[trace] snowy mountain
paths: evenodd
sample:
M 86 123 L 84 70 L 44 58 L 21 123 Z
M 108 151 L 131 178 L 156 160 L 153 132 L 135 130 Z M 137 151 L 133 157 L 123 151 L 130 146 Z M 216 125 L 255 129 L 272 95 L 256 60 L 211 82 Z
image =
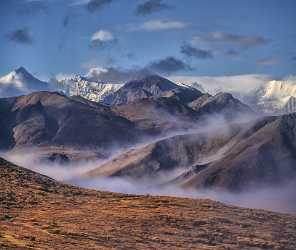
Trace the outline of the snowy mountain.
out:
M 210 91 L 205 84 L 195 83 L 187 83 L 186 85 L 197 89 L 204 93 L 209 92 L 212 94 L 216 94 L 220 91 L 228 92 L 234 95 L 234 96 L 250 106 L 255 110 L 267 114 L 280 114 L 287 113 L 296 112 L 296 79 L 290 78 L 284 80 L 273 80 L 264 82 L 260 85 L 255 87 L 249 91 L 238 91 L 234 89 L 232 90 L 226 87 L 220 86 L 221 88 L 216 92 Z M 236 84 L 241 84 L 238 80 Z
M 64 93 L 70 96 L 80 96 L 84 98 L 92 101 L 99 102 L 108 103 L 108 101 L 117 90 L 123 86 L 122 84 L 118 84 L 99 82 L 91 81 L 87 78 L 79 75 L 74 75 L 67 77 L 61 78 L 56 80 L 58 84 L 60 90 L 66 92 Z
M 109 104 L 112 102 L 118 90 L 126 84 L 111 83 L 95 81 L 86 76 L 75 75 L 58 77 L 50 83 L 44 82 L 38 79 L 31 74 L 23 67 L 20 67 L 0 78 L 0 97 L 5 97 L 22 95 L 37 91 L 45 90 L 52 91 L 57 90 L 63 92 L 67 95 L 72 96 L 80 96 L 91 101 Z M 230 93 L 234 96 L 250 106 L 254 109 L 266 114 L 279 114 L 296 112 L 296 78 L 287 78 L 289 79 L 279 81 L 277 80 L 267 81 L 254 89 L 245 93 L 234 91 L 227 89 L 224 91 Z M 184 89 L 190 89 L 192 88 L 204 93 L 208 92 L 207 85 L 199 82 L 185 83 L 178 81 L 175 83 Z
M 188 84 L 180 82 L 176 82 L 176 84 L 181 86 L 184 87 L 197 89 L 199 91 L 203 93 L 206 93 L 207 92 L 202 85 L 196 82 L 188 83 Z
M 253 106 L 255 104 L 259 109 L 265 113 L 287 113 L 296 112 L 295 97 L 296 99 L 296 81 L 290 79 L 280 81 L 276 80 L 270 81 L 265 85 L 258 89 L 254 94 L 254 101 Z
M 46 90 L 50 90 L 51 89 L 49 84 L 40 80 L 36 78 L 28 72 L 25 68 L 21 67 L 20 67 L 0 78 L 0 97 L 5 97 L 21 95 L 30 93 L 36 91 Z

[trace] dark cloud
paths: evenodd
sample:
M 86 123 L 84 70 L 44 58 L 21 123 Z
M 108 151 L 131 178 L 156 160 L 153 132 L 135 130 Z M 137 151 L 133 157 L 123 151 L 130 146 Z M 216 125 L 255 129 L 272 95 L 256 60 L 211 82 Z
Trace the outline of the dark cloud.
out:
M 113 1 L 111 0 L 90 0 L 90 2 L 89 0 L 87 4 L 86 7 L 87 5 L 87 10 L 91 12 L 95 12 L 102 9 L 105 5 L 109 4 Z
M 63 23 L 63 27 L 67 27 L 69 24 L 70 20 L 70 16 L 68 15 L 67 15 L 63 18 L 62 25 Z
M 62 26 L 65 28 L 72 24 L 72 23 L 80 17 L 80 14 L 77 13 L 72 11 L 67 11 L 69 12 L 66 12 L 62 20 Z
M 196 48 L 188 44 L 185 44 L 181 46 L 181 53 L 189 57 L 193 57 L 199 59 L 210 59 L 214 57 L 213 55 L 213 51 L 209 50 L 207 50 Z
M 181 60 L 171 56 L 160 60 L 150 63 L 147 67 L 149 70 L 156 73 L 169 74 L 184 70 L 190 70 L 191 68 L 190 66 Z
M 152 72 L 145 68 L 124 69 L 113 67 L 108 67 L 103 70 L 99 68 L 94 68 L 90 69 L 87 75 L 88 78 L 93 81 L 113 82 L 114 83 L 123 83 L 136 79 L 140 79 L 146 76 L 151 74 Z
M 143 67 L 136 67 L 129 69 L 124 69 L 117 67 L 109 67 L 105 68 L 95 67 L 89 69 L 87 76 L 89 80 L 96 81 L 111 82 L 120 83 L 124 83 L 131 80 L 140 79 L 146 76 L 153 74 L 170 74 L 178 71 L 185 70 L 189 70 L 192 68 L 182 61 L 173 57 L 169 57 L 150 63 Z
M 227 49 L 229 50 L 224 51 L 224 55 L 228 57 L 238 57 L 240 54 L 240 52 L 236 50 L 232 49 Z
M 260 46 L 268 44 L 270 40 L 261 36 L 246 36 L 223 32 L 211 32 L 204 36 L 197 36 L 193 38 L 193 41 L 197 43 L 200 42 L 221 42 L 230 43 L 243 48 L 248 48 Z
M 9 40 L 10 40 L 17 43 L 26 44 L 32 44 L 33 42 L 32 36 L 27 28 L 21 28 L 13 31 L 9 34 L 8 35 Z
M 47 13 L 48 9 L 48 6 L 46 2 L 44 1 L 40 1 L 37 0 L 33 1 L 26 1 L 20 4 L 22 5 L 17 9 L 17 13 L 21 15 L 25 15 L 30 16 L 38 14 L 42 14 Z
M 164 1 L 160 0 L 149 0 L 141 4 L 139 4 L 136 10 L 136 14 L 139 15 L 146 15 L 163 10 L 167 9 L 171 9 L 172 7 L 169 5 L 162 2 Z

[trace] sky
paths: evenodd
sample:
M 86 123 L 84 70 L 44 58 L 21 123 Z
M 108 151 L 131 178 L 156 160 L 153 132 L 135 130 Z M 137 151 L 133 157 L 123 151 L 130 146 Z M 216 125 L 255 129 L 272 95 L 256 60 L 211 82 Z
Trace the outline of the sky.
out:
M 22 65 L 41 79 L 48 79 L 59 74 L 99 74 L 104 73 L 106 78 L 123 78 L 128 74 L 151 72 L 172 77 L 183 76 L 198 77 L 202 76 L 261 75 L 267 75 L 273 78 L 282 78 L 296 74 L 296 0 L 146 0 L 0 0 L 0 76 L 5 74 Z

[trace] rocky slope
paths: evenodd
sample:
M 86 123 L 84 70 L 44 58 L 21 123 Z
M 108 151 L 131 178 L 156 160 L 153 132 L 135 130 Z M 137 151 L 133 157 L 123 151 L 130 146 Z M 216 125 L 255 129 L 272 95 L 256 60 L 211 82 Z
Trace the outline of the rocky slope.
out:
M 151 75 L 139 80 L 130 81 L 124 85 L 124 86 L 114 93 L 113 99 L 111 103 L 113 105 L 119 105 L 131 103 L 141 99 L 152 97 L 158 97 L 165 96 L 169 92 L 174 93 L 182 99 L 187 98 L 186 102 L 192 101 L 198 97 L 202 95 L 202 93 L 196 89 L 178 85 L 168 80 L 157 75 Z
M 209 200 L 198 200 L 167 197 L 137 196 L 93 191 L 60 184 L 49 178 L 19 167 L 0 159 L 0 221 L 0 249 L 129 249 L 256 249 L 284 249 L 291 250 L 296 248 L 296 217 L 292 215 L 275 213 L 262 210 L 245 209 L 226 205 Z
M 220 93 L 214 96 L 208 95 L 189 87 L 179 86 L 165 79 L 158 76 L 149 76 L 144 79 L 130 82 L 114 93 L 114 98 L 112 108 L 114 112 L 136 123 L 139 128 L 149 130 L 156 133 L 160 132 L 176 130 L 188 129 L 196 126 L 198 122 L 211 116 L 213 117 L 216 115 L 228 120 L 232 120 L 242 116 L 253 115 L 254 113 L 249 107 L 233 97 L 230 93 Z
M 99 104 L 95 103 L 86 102 L 68 97 L 62 94 L 54 92 L 36 92 L 29 95 L 15 98 L 4 98 L 0 99 L 0 110 L 1 116 L 0 123 L 1 149 L 6 149 L 14 147 L 46 145 L 73 146 L 78 146 L 82 148 L 98 148 L 119 145 L 123 145 L 135 141 L 137 133 L 134 124 L 126 119 L 115 114 L 108 108 Z
M 213 97 L 187 87 L 179 87 L 166 79 L 156 76 L 151 76 L 144 79 L 127 84 L 129 95 L 134 101 L 126 104 L 116 105 L 109 107 L 86 99 L 79 96 L 68 97 L 63 94 L 55 92 L 37 92 L 24 96 L 0 99 L 0 111 L 2 119 L 0 119 L 0 134 L 1 138 L 0 147 L 3 150 L 22 147 L 42 147 L 43 155 L 46 146 L 50 154 L 59 154 L 72 151 L 69 147 L 74 148 L 87 149 L 91 148 L 106 151 L 111 148 L 126 146 L 142 139 L 142 135 L 151 136 L 159 136 L 168 132 L 192 129 L 202 122 L 205 116 L 219 114 L 231 119 L 243 113 L 251 113 L 251 110 L 228 94 L 221 94 Z M 134 92 L 149 91 L 151 96 L 142 98 L 133 96 Z M 202 99 L 201 105 L 198 107 L 192 103 L 198 102 Z M 98 152 L 99 156 L 105 152 Z M 133 91 L 129 92 L 130 87 Z
M 268 112 L 268 109 L 281 111 L 287 103 L 291 97 L 296 97 L 296 87 L 295 83 L 291 80 L 281 81 L 274 81 L 276 80 L 268 82 L 264 87 L 262 91 L 262 95 L 259 100 L 259 105 L 262 105 Z M 296 110 L 292 110 L 290 111 L 295 112 Z
M 114 93 L 123 86 L 123 84 L 119 84 L 100 82 L 92 81 L 86 77 L 76 75 L 68 77 L 64 77 L 60 79 L 56 79 L 56 85 L 58 85 L 60 90 L 64 92 L 70 96 L 80 96 L 88 100 L 96 102 L 100 102 L 105 104 L 109 104 L 112 99 Z
M 151 176 L 155 179 L 165 172 L 167 176 L 178 169 L 181 175 L 172 180 L 164 179 L 171 184 L 176 184 L 186 188 L 197 188 L 224 189 L 236 192 L 266 185 L 279 185 L 294 180 L 296 176 L 296 147 L 295 143 L 296 129 L 296 114 L 275 117 L 268 117 L 245 123 L 228 125 L 222 124 L 221 126 L 207 125 L 196 132 L 187 131 L 187 134 L 174 136 L 133 149 L 115 157 L 98 168 L 89 172 L 87 176 L 128 176 L 136 179 Z
M 184 129 L 192 127 L 197 120 L 197 113 L 185 104 L 172 97 L 161 97 L 157 98 L 146 98 L 130 103 L 124 105 L 120 105 L 112 106 L 112 110 L 116 113 L 135 123 L 138 128 L 148 131 L 153 134 L 157 134 L 178 129 Z
M 205 94 L 200 98 L 195 99 L 195 100 L 187 105 L 192 108 L 196 111 L 198 116 L 209 115 L 223 115 L 227 119 L 231 120 L 237 118 L 240 114 L 243 116 L 250 115 L 254 112 L 249 107 L 238 100 L 228 93 L 219 93 L 211 97 L 209 94 Z

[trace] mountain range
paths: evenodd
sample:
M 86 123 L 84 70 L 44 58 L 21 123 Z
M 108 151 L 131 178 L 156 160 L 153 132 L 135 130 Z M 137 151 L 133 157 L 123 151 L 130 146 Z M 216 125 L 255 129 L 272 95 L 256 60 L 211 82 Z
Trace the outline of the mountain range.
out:
M 16 97 L 0 98 L 0 149 L 7 153 L 33 154 L 37 161 L 71 166 L 73 162 L 92 161 L 91 168 L 82 169 L 71 181 L 81 180 L 86 182 L 100 178 L 125 179 L 138 183 L 148 182 L 157 189 L 170 186 L 186 190 L 225 190 L 229 192 L 244 192 L 269 186 L 280 187 L 287 183 L 293 182 L 296 176 L 296 150 L 295 137 L 296 117 L 294 113 L 275 116 L 260 116 L 249 107 L 229 93 L 208 94 L 186 85 L 177 84 L 156 74 L 130 81 L 104 97 L 101 102 L 95 102 L 78 95 L 69 96 L 62 92 L 40 91 Z M 289 203 L 296 204 L 293 198 Z
M 42 90 L 53 90 L 60 91 L 70 96 L 80 96 L 91 101 L 98 102 L 109 105 L 115 103 L 119 104 L 122 100 L 118 100 L 118 98 L 129 98 L 126 96 L 124 97 L 124 88 L 122 88 L 125 84 L 113 82 L 106 82 L 94 80 L 87 75 L 85 76 L 76 75 L 64 76 L 59 76 L 51 80 L 47 83 L 39 80 L 27 71 L 24 67 L 21 67 L 0 78 L 0 97 L 6 97 L 20 95 Z M 278 114 L 291 113 L 296 111 L 296 82 L 292 79 L 287 79 L 285 80 L 274 80 L 268 81 L 263 85 L 261 85 L 247 94 L 236 92 L 229 92 L 250 106 L 257 111 L 266 114 Z M 184 84 L 178 81 L 177 85 L 184 89 L 188 88 L 198 90 L 199 92 L 206 93 L 207 87 L 195 82 Z M 157 90 L 153 90 L 152 93 L 147 93 L 144 87 L 138 95 L 144 97 L 155 95 Z M 121 88 L 121 90 L 117 94 L 116 101 L 114 95 Z M 136 96 L 135 92 L 132 96 Z M 212 94 L 218 94 L 218 92 Z M 138 81 L 130 81 L 134 82 Z
M 236 192 L 272 185 L 280 185 L 294 180 L 296 176 L 296 159 L 295 155 L 296 149 L 295 139 L 296 133 L 296 114 L 275 117 L 268 117 L 244 123 L 217 126 L 209 130 L 202 129 L 184 134 L 172 136 L 137 148 L 128 150 L 114 157 L 99 167 L 88 172 L 87 176 L 92 178 L 97 176 L 128 177 L 137 180 L 149 177 L 154 180 L 159 179 L 159 184 L 174 184 L 185 188 L 210 189 L 224 189 Z

